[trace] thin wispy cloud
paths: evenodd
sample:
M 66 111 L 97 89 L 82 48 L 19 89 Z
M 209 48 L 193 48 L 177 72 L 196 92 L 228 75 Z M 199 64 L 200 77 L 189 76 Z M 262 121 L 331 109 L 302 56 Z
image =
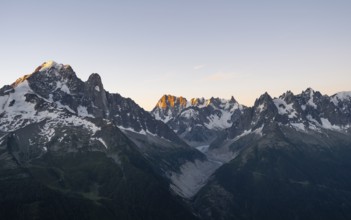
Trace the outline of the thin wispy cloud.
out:
M 206 66 L 204 65 L 198 65 L 193 67 L 194 70 L 198 70 L 203 68 Z

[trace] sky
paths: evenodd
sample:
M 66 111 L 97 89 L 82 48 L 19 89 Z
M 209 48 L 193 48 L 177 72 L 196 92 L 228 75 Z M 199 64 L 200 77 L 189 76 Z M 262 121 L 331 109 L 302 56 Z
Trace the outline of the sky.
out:
M 131 98 L 146 110 L 151 110 L 164 93 L 188 98 L 199 97 L 219 97 L 228 99 L 232 96 L 243 105 L 252 106 L 256 98 L 267 91 L 272 97 L 277 97 L 288 90 L 297 94 L 309 87 L 329 95 L 342 91 L 351 91 L 351 1 L 347 0 L 227 0 L 150 0 L 146 1 L 122 0 L 76 1 L 68 0 L 55 1 L 47 0 L 0 0 L 0 86 L 10 84 L 23 75 L 33 72 L 36 67 L 48 60 L 71 65 L 79 78 L 86 81 L 91 73 L 98 73 L 107 91 Z

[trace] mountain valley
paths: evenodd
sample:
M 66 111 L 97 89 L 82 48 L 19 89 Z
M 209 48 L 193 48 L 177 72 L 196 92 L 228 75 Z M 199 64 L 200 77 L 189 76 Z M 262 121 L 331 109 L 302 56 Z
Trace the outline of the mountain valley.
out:
M 257 98 L 252 107 L 240 105 L 233 96 L 228 100 L 220 98 L 194 98 L 189 100 L 171 95 L 162 96 L 152 111 L 146 111 L 131 99 L 105 90 L 100 76 L 94 72 L 85 82 L 78 78 L 72 67 L 51 61 L 47 61 L 35 69 L 33 73 L 20 78 L 12 84 L 3 86 L 0 91 L 0 219 L 243 219 L 351 219 L 351 92 L 342 92 L 329 96 L 309 88 L 299 94 L 288 91 L 275 99 L 266 93 Z

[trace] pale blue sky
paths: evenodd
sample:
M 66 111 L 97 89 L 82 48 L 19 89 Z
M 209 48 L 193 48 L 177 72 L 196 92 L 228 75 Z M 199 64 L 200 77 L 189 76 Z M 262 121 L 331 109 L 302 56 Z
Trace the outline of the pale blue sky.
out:
M 149 111 L 163 94 L 171 94 L 188 98 L 197 97 L 216 97 L 229 98 L 233 95 L 240 103 L 250 106 L 258 96 L 266 91 L 273 96 L 277 96 L 289 89 L 298 94 L 309 86 L 326 94 L 351 90 L 351 1 L 331 0 L 284 0 L 257 0 L 225 1 L 217 0 L 103 1 L 44 1 L 40 0 L 30 1 L 5 0 L 0 2 L 0 85 L 9 84 L 21 76 L 32 72 L 38 65 L 47 60 L 54 60 L 60 63 L 71 65 L 81 79 L 85 81 L 91 73 L 96 72 L 101 75 L 105 89 L 133 99 Z

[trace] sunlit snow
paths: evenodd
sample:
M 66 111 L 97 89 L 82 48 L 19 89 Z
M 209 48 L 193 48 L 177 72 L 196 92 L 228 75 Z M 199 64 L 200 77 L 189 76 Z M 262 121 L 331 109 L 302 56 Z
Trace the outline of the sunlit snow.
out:
M 50 60 L 51 61 L 46 61 L 45 63 L 41 65 L 41 67 L 39 71 L 43 71 L 51 68 L 52 67 L 53 67 L 59 70 L 60 69 L 61 69 L 63 65 L 62 64 L 58 64 L 54 61 Z

